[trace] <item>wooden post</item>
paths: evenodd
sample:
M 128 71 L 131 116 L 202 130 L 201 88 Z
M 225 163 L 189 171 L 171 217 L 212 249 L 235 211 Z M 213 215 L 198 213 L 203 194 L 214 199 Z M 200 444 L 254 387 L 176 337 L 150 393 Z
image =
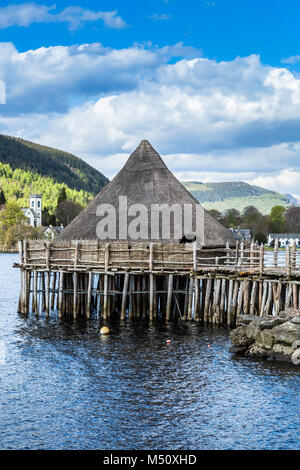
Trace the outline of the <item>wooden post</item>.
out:
M 265 312 L 265 306 L 267 298 L 268 289 L 268 285 L 267 282 L 264 282 L 262 283 L 263 287 L 263 291 L 262 300 L 260 306 L 260 316 L 263 316 Z
M 26 239 L 24 239 L 23 242 L 23 257 L 24 265 L 26 266 L 28 262 L 28 257 L 27 244 L 28 244 Z
M 54 310 L 55 299 L 56 295 L 55 291 L 56 287 L 56 279 L 57 275 L 55 271 L 53 274 L 53 275 L 51 291 L 51 296 L 50 309 L 53 310 Z
M 243 266 L 244 262 L 244 249 L 245 247 L 244 242 L 241 242 L 240 257 L 240 266 Z
M 254 315 L 258 312 L 256 312 L 256 307 L 257 289 L 257 281 L 253 281 L 252 286 L 251 298 L 250 303 L 250 315 Z
M 291 274 L 291 266 L 290 251 L 290 247 L 288 244 L 286 247 L 286 273 L 289 278 Z
M 105 271 L 106 273 L 109 269 L 109 252 L 110 244 L 108 243 L 106 243 L 105 248 Z
M 74 272 L 73 275 L 73 318 L 76 319 L 77 315 L 77 300 L 78 286 L 77 282 L 78 280 L 78 276 L 77 272 Z M 78 248 L 78 243 L 76 245 Z
M 296 268 L 296 243 L 297 242 L 293 241 L 291 257 L 291 268 L 294 269 Z
M 90 317 L 91 311 L 91 305 L 92 291 L 93 277 L 93 273 L 90 271 L 89 270 L 88 277 L 88 286 L 87 301 L 87 305 L 86 316 L 89 320 Z
M 292 292 L 292 284 L 290 281 L 286 286 L 286 292 L 285 305 L 285 309 L 286 309 L 290 308 L 291 304 Z
M 233 281 L 231 278 L 229 281 L 229 290 L 228 297 L 227 314 L 227 325 L 230 326 L 231 324 L 232 309 L 233 293 Z
M 254 243 L 252 240 L 250 247 L 250 267 L 253 268 L 254 264 Z
M 106 319 L 107 319 L 108 315 L 108 276 L 106 273 L 104 276 L 104 294 L 103 301 L 103 318 Z
M 173 274 L 169 274 L 168 277 L 168 291 L 167 298 L 166 317 L 166 321 L 168 322 L 170 321 L 171 307 L 172 296 L 173 288 Z
M 38 311 L 38 307 L 37 290 L 37 271 L 35 270 L 34 269 L 33 287 L 33 310 L 38 317 L 39 312 Z
M 188 320 L 192 320 L 192 316 L 193 298 L 193 279 L 194 278 L 190 277 L 189 286 L 188 304 Z
M 296 283 L 292 283 L 293 295 L 293 307 L 294 309 L 298 309 L 299 296 L 298 293 L 298 285 Z
M 75 243 L 74 262 L 74 268 L 76 269 L 78 264 L 79 254 L 79 243 L 77 240 Z
M 239 256 L 239 243 L 237 240 L 236 244 L 235 257 L 235 266 L 239 265 L 238 264 Z
M 260 250 L 260 274 L 263 274 L 264 270 L 264 247 L 263 243 L 261 243 Z
M 229 242 L 226 242 L 226 265 L 229 265 L 230 263 L 230 251 Z
M 239 292 L 238 292 L 237 309 L 237 316 L 241 315 L 242 310 L 243 298 L 244 291 L 245 285 L 245 281 L 242 281 L 240 284 Z
M 59 276 L 59 290 L 58 305 L 58 309 L 59 317 L 62 317 L 63 309 L 64 311 L 64 296 L 63 292 L 64 286 L 64 272 L 62 271 L 60 271 Z
M 141 314 L 141 298 L 142 300 L 141 291 L 141 277 L 139 274 L 137 277 L 136 287 L 137 285 L 136 303 L 136 314 L 137 318 L 140 318 Z
M 213 314 L 213 323 L 215 324 L 219 324 L 220 322 L 220 299 L 221 283 L 221 279 L 215 279 L 214 285 L 214 289 L 213 308 L 212 306 Z
M 278 238 L 275 239 L 274 248 L 274 262 L 273 260 L 274 267 L 277 267 L 278 265 L 278 252 L 279 242 Z
M 210 279 L 208 279 L 206 285 L 205 299 L 204 312 L 204 321 L 207 322 L 208 322 L 209 318 L 209 314 L 210 300 L 211 296 L 212 280 Z
M 18 249 L 20 262 L 20 266 L 23 266 L 23 245 L 22 241 L 18 241 Z
M 245 281 L 244 290 L 244 301 L 243 299 L 244 306 L 243 310 L 245 315 L 248 315 L 249 313 L 249 307 L 250 289 L 250 281 L 248 280 Z
M 129 273 L 125 273 L 124 279 L 123 292 L 122 297 L 121 316 L 121 320 L 125 320 L 126 316 L 126 305 L 128 289 L 129 281 Z
M 149 281 L 149 319 L 152 320 L 153 318 L 153 292 L 154 288 L 153 275 L 152 270 L 153 272 L 153 260 L 154 248 L 153 243 L 150 243 L 149 265 L 150 276 Z
M 47 271 L 46 274 L 46 315 L 49 316 L 50 306 L 50 271 Z
M 46 309 L 46 308 L 45 289 L 45 274 L 46 273 L 42 272 L 40 274 L 40 289 L 42 297 L 42 311 L 43 313 Z
M 199 310 L 200 294 L 199 283 L 199 279 L 195 279 L 194 282 L 195 286 L 195 290 L 194 309 L 194 318 L 197 322 L 200 320 L 199 315 Z

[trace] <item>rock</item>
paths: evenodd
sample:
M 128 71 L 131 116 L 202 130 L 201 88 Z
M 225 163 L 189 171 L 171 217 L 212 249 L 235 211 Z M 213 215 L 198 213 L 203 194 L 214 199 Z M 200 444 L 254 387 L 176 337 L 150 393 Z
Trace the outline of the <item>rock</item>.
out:
M 272 316 L 258 317 L 248 315 L 244 317 L 240 316 L 238 320 L 240 326 L 229 334 L 234 346 L 229 350 L 236 354 L 243 354 L 247 356 L 264 358 L 270 360 L 282 360 L 290 362 L 294 364 L 300 364 L 300 311 L 293 309 L 288 309 L 276 317 Z
M 261 330 L 266 329 L 270 329 L 278 325 L 282 324 L 287 320 L 283 318 L 279 317 L 270 317 L 270 319 L 264 319 L 266 317 L 262 317 L 263 319 L 259 324 Z
M 274 336 L 273 336 L 271 331 L 266 329 L 265 330 L 258 332 L 260 333 L 256 336 L 255 341 L 258 346 L 269 350 L 270 348 L 271 350 L 274 343 Z
M 253 356 L 257 357 L 266 358 L 269 356 L 269 351 L 265 350 L 264 348 L 260 347 L 255 344 L 253 344 L 247 349 L 246 354 L 248 356 Z
M 232 346 L 231 348 L 230 346 L 229 352 L 230 352 L 237 355 L 242 355 L 246 352 L 247 348 L 247 346 Z
M 300 338 L 299 340 L 295 340 L 292 344 L 292 347 L 294 350 L 300 348 Z
M 247 325 L 253 322 L 253 321 L 258 322 L 264 321 L 269 318 L 272 319 L 273 317 L 271 316 L 259 317 L 251 315 L 238 315 L 237 318 L 237 324 L 238 326 L 243 325 Z
M 279 316 L 287 317 L 289 318 L 296 317 L 300 317 L 300 311 L 299 309 L 289 308 L 279 313 Z
M 285 358 L 289 359 L 292 355 L 294 351 L 292 347 L 290 347 L 280 344 L 275 344 L 273 348 L 273 352 L 277 355 L 281 356 L 285 356 Z
M 230 332 L 230 338 L 234 345 L 238 347 L 244 346 L 246 347 L 250 345 L 252 341 L 252 340 L 247 337 L 246 332 L 246 328 L 243 326 L 241 326 Z
M 254 321 L 248 325 L 245 330 L 247 338 L 250 340 L 255 340 L 255 339 L 260 332 L 261 331 L 259 322 L 255 321 Z
M 300 339 L 300 325 L 296 325 L 288 321 L 269 330 L 273 336 L 274 338 L 274 343 L 282 343 L 288 345 L 292 345 L 294 340 Z
M 291 357 L 291 360 L 294 365 L 300 365 L 300 348 L 299 348 L 295 351 L 294 351 Z

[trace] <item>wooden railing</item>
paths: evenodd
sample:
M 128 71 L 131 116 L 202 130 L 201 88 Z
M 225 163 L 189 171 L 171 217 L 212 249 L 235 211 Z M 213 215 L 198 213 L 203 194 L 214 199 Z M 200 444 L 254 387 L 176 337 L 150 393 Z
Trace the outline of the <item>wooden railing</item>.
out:
M 20 267 L 37 270 L 51 270 L 86 271 L 90 270 L 107 271 L 125 271 L 166 272 L 170 271 L 185 272 L 203 271 L 250 272 L 261 274 L 268 273 L 289 276 L 293 275 L 300 276 L 300 251 L 295 245 L 286 247 L 285 252 L 280 251 L 277 243 L 273 251 L 266 250 L 263 245 L 252 244 L 247 246 L 243 243 L 237 243 L 235 248 L 230 248 L 228 245 L 224 248 L 197 249 L 196 243 L 178 244 L 139 242 L 115 242 L 105 243 L 98 241 L 51 241 L 25 241 L 19 242 Z

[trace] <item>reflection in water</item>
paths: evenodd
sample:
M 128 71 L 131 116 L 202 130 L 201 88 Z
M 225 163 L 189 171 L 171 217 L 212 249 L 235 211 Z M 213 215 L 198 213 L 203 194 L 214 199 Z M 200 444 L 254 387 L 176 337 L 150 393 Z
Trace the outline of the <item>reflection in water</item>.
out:
M 16 272 L 10 269 L 16 255 L 0 255 L 0 284 L 5 293 L 0 300 L 0 343 L 5 345 L 6 359 L 0 363 L 1 387 L 0 427 L 0 448 L 61 449 L 241 449 L 276 449 L 299 448 L 299 383 L 299 369 L 290 365 L 232 357 L 228 351 L 229 345 L 228 332 L 221 328 L 204 328 L 197 325 L 187 326 L 136 324 L 110 324 L 111 333 L 107 336 L 100 336 L 98 321 L 82 322 L 30 316 L 26 319 L 16 314 L 18 291 Z

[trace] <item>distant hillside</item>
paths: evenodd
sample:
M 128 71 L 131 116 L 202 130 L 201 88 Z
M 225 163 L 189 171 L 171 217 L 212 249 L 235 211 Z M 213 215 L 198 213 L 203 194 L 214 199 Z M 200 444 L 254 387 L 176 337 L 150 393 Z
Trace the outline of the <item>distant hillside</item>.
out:
M 0 162 L 10 165 L 13 170 L 17 169 L 26 170 L 51 178 L 56 182 L 60 183 L 64 183 L 70 188 L 77 190 L 81 190 L 96 194 L 108 183 L 108 179 L 101 173 L 76 156 L 66 152 L 33 143 L 25 140 L 7 136 L 0 135 Z
M 22 207 L 28 206 L 30 193 L 43 193 L 43 209 L 47 209 L 51 214 L 56 207 L 58 197 L 62 188 L 65 187 L 68 199 L 84 206 L 108 183 L 108 179 L 101 173 L 74 155 L 58 150 L 32 143 L 21 139 L 0 135 L 0 187 L 4 192 L 7 201 L 14 200 Z
M 272 208 L 277 205 L 281 205 L 285 207 L 290 205 L 289 197 L 288 196 L 259 187 L 248 184 L 244 182 L 230 182 L 212 183 L 190 182 L 182 182 L 185 186 L 200 203 L 208 210 L 215 209 L 221 212 L 234 208 L 242 212 L 244 208 L 250 205 L 254 206 L 263 214 L 269 214 Z

